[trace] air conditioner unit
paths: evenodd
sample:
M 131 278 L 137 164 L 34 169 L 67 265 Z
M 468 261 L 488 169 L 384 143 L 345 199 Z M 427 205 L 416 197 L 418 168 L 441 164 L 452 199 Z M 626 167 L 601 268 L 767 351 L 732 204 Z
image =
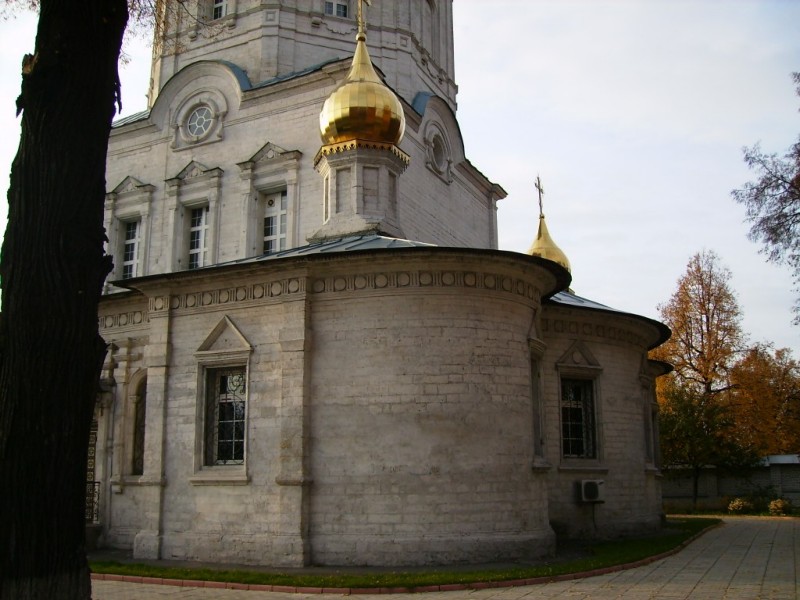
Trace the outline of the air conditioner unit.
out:
M 579 497 L 581 502 L 595 503 L 604 502 L 604 480 L 581 480 L 579 483 Z

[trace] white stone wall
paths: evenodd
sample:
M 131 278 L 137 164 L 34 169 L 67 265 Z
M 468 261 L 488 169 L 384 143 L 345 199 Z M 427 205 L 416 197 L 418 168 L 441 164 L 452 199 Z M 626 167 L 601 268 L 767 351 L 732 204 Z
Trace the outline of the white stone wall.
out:
M 100 333 L 109 345 L 104 371 L 113 382 L 109 395 L 109 403 L 95 413 L 106 434 L 104 439 L 99 439 L 97 464 L 102 466 L 104 475 L 100 480 L 100 520 L 104 528 L 100 543 L 114 547 L 133 547 L 135 536 L 148 527 L 147 516 L 149 506 L 159 491 L 159 486 L 147 477 L 153 474 L 132 475 L 132 435 L 134 412 L 132 396 L 146 368 L 144 357 L 149 339 L 149 329 L 146 300 L 141 295 L 123 294 L 104 300 L 100 308 L 99 321 Z
M 347 67 L 343 62 L 334 69 L 242 94 L 227 67 L 205 62 L 182 72 L 166 86 L 149 119 L 114 129 L 110 141 L 107 170 L 110 193 L 106 203 L 106 227 L 110 237 L 109 253 L 119 255 L 122 249 L 122 220 L 141 218 L 147 241 L 141 245 L 141 276 L 186 269 L 188 218 L 192 207 L 209 204 L 209 261 L 216 264 L 262 253 L 262 213 L 258 206 L 260 194 L 285 188 L 289 194 L 287 247 L 305 246 L 307 238 L 319 230 L 323 222 L 323 183 L 312 162 L 321 145 L 318 132 L 318 115 L 324 101 L 344 75 Z M 408 238 L 440 245 L 487 248 L 496 247 L 495 200 L 489 182 L 474 179 L 472 168 L 453 168 L 449 181 L 427 167 L 426 124 L 432 120 L 440 123 L 449 138 L 455 165 L 465 165 L 462 144 L 452 116 L 432 109 L 422 121 L 407 107 L 413 121 L 400 147 L 412 156 L 411 165 L 398 180 L 399 227 Z M 198 145 L 186 144 L 173 130 L 180 107 L 190 106 L 194 99 L 212 97 L 227 107 L 220 130 Z M 260 157 L 251 169 L 259 174 L 248 180 L 242 163 L 249 161 L 269 142 L 279 149 L 273 158 Z M 119 259 L 110 280 L 122 277 Z
M 362 257 L 320 257 L 311 263 L 287 261 L 190 274 L 165 286 L 162 279 L 137 284 L 148 295 L 111 296 L 104 301 L 101 317 L 105 338 L 120 343 L 133 333 L 147 336 L 148 345 L 127 350 L 131 369 L 147 368 L 148 416 L 144 475 L 135 477 L 125 472 L 125 446 L 130 444 L 130 416 L 119 396 L 113 414 L 115 439 L 104 456 L 112 465 L 105 543 L 134 549 L 134 556 L 296 566 L 310 562 L 336 564 L 411 564 L 512 558 L 550 552 L 554 539 L 548 523 L 547 480 L 532 472 L 532 415 L 528 337 L 542 290 L 553 286 L 553 277 L 526 258 L 438 250 Z M 203 463 L 203 368 L 246 361 L 248 371 L 246 460 L 243 466 L 206 467 Z
M 111 465 L 110 479 L 104 483 L 105 544 L 133 548 L 136 556 L 284 565 L 321 564 L 386 564 L 481 561 L 543 553 L 552 548 L 553 529 L 566 535 L 602 537 L 656 529 L 660 519 L 661 493 L 657 470 L 646 458 L 647 371 L 643 352 L 659 335 L 650 323 L 625 315 L 537 303 L 554 280 L 526 257 L 444 249 L 271 262 L 188 274 L 168 284 L 158 278 L 137 283 L 149 298 L 131 294 L 107 297 L 101 310 L 101 333 L 115 345 L 109 364 L 118 386 L 106 429 L 113 433 L 101 460 Z M 247 458 L 243 466 L 207 467 L 202 464 L 204 368 L 233 363 L 248 365 Z M 583 368 L 595 379 L 598 456 L 593 459 L 561 458 L 560 375 L 579 376 Z M 131 414 L 128 397 L 143 369 L 147 371 L 148 409 L 145 469 L 142 477 L 129 474 Z M 583 479 L 603 479 L 605 503 L 579 503 L 574 486 Z M 541 414 L 532 393 L 530 344 L 541 376 Z M 543 456 L 535 457 L 535 419 L 539 418 L 544 442 Z
M 312 439 L 311 538 L 315 564 L 394 564 L 481 561 L 545 554 L 552 550 L 553 537 L 548 524 L 544 481 L 532 474 L 532 412 L 530 398 L 530 367 L 527 333 L 537 303 L 520 302 L 512 296 L 456 285 L 448 289 L 432 277 L 429 290 L 421 285 L 389 295 L 365 295 L 344 301 L 340 294 L 330 294 L 314 302 L 312 317 L 314 340 L 311 416 Z
M 170 40 L 164 44 L 165 55 L 153 63 L 153 89 L 160 90 L 168 80 L 184 67 L 210 56 L 237 64 L 246 71 L 252 85 L 302 70 L 330 60 L 352 57 L 356 26 L 356 0 L 350 0 L 350 17 L 346 19 L 324 15 L 323 0 L 305 0 L 267 4 L 250 0 L 228 0 L 229 17 L 202 25 L 179 9 L 180 19 L 172 19 L 166 33 L 171 37 L 176 29 L 180 30 L 178 46 Z M 378 3 L 367 9 L 369 45 L 373 60 L 386 76 L 387 83 L 409 104 L 419 92 L 430 92 L 443 97 L 454 110 L 457 88 L 454 77 L 452 18 L 452 0 L 436 1 L 435 21 L 432 17 L 428 0 L 394 0 Z M 198 0 L 201 10 L 211 0 Z M 196 10 L 191 2 L 185 5 L 190 13 Z M 151 91 L 151 101 L 157 95 Z
M 545 399 L 545 457 L 551 468 L 547 471 L 550 484 L 550 506 L 551 520 L 557 532 L 575 536 L 602 537 L 654 530 L 660 526 L 661 494 L 658 469 L 646 460 L 646 408 L 651 401 L 644 388 L 643 362 L 647 347 L 658 337 L 655 328 L 634 317 L 596 311 L 570 309 L 549 304 L 544 307 L 542 318 L 542 336 L 547 348 L 541 361 Z M 561 445 L 560 374 L 557 364 L 572 357 L 563 355 L 577 343 L 586 348 L 597 361 L 597 372 L 580 370 L 586 363 L 566 367 L 569 377 L 594 378 L 596 427 L 598 449 L 597 458 L 563 458 Z M 576 487 L 579 480 L 603 480 L 605 502 L 596 504 L 579 502 Z

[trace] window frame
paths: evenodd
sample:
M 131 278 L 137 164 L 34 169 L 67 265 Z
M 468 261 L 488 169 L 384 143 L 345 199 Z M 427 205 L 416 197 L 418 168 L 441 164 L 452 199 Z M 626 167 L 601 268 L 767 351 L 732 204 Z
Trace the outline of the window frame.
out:
M 597 405 L 594 379 L 576 376 L 562 376 L 560 380 L 560 399 L 559 404 L 561 439 L 561 456 L 565 459 L 587 459 L 594 460 L 598 458 L 598 434 Z M 567 391 L 577 389 L 581 390 L 580 399 L 567 399 Z M 566 411 L 570 411 L 573 415 L 578 413 L 579 419 L 567 419 Z M 573 431 L 567 431 L 576 425 L 580 430 L 580 436 L 576 435 Z M 568 407 L 567 403 L 574 404 Z M 577 443 L 581 445 L 576 448 Z
M 224 18 L 228 15 L 228 0 L 212 0 L 211 5 L 211 10 L 210 12 L 211 20 L 218 20 Z M 220 14 L 217 14 L 219 8 Z
M 604 457 L 604 450 L 602 377 L 603 369 L 591 351 L 588 344 L 581 340 L 575 340 L 555 363 L 558 378 L 557 383 L 558 387 L 557 406 L 558 447 L 553 446 L 553 451 L 558 453 L 561 468 L 601 468 Z M 583 381 L 591 386 L 593 437 L 593 455 L 577 456 L 573 453 L 565 453 L 564 434 L 564 406 L 565 381 Z
M 206 385 L 205 400 L 205 410 L 203 458 L 203 467 L 237 466 L 244 465 L 247 436 L 247 403 L 249 387 L 248 382 L 248 373 L 246 365 L 230 365 L 205 368 Z M 218 390 L 222 375 L 235 373 L 242 378 L 243 388 L 240 395 L 233 394 L 226 385 L 226 391 Z M 224 404 L 231 405 L 241 402 L 242 408 L 242 416 L 237 419 L 235 413 L 232 419 L 224 419 L 220 410 L 223 395 L 232 397 L 226 400 Z M 233 437 L 220 440 L 220 431 L 223 423 L 231 423 L 233 431 Z M 232 458 L 219 458 L 222 443 L 229 443 L 233 446 Z M 236 445 L 241 443 L 241 458 L 236 457 Z M 241 424 L 241 436 L 236 436 L 237 422 Z
M 253 348 L 226 315 L 219 323 L 195 354 L 197 364 L 195 384 L 196 388 L 196 418 L 194 474 L 188 478 L 193 485 L 245 485 L 249 483 L 248 468 L 249 436 L 252 375 L 250 360 Z M 208 386 L 209 371 L 233 368 L 243 368 L 245 375 L 244 454 L 243 462 L 236 464 L 207 464 Z M 240 348 L 219 350 L 213 348 L 215 339 L 226 330 L 231 331 L 234 338 L 238 338 L 241 344 Z
M 326 16 L 333 16 L 338 18 L 349 19 L 351 14 L 349 2 L 338 0 L 324 0 L 323 7 L 323 11 Z
M 214 128 L 217 119 L 213 107 L 208 104 L 201 103 L 196 105 L 188 112 L 184 125 L 186 129 L 187 138 L 191 141 L 195 143 L 206 139 L 210 134 Z
M 208 249 L 209 227 L 209 213 L 210 211 L 208 203 L 200 206 L 187 206 L 185 210 L 188 212 L 186 237 L 187 241 L 187 249 L 186 253 L 187 265 L 188 270 L 198 269 L 209 265 Z M 194 223 L 196 213 L 201 215 L 200 223 L 196 226 Z M 193 243 L 196 238 L 200 242 L 193 248 Z M 198 234 L 197 238 L 193 237 L 194 232 Z
M 148 275 L 148 241 L 150 225 L 150 207 L 155 187 L 141 182 L 131 176 L 126 176 L 116 188 L 106 194 L 104 209 L 104 224 L 108 237 L 105 249 L 114 259 L 113 269 L 107 278 L 104 291 L 108 291 L 116 288 L 109 282 L 123 279 L 123 260 L 125 249 L 125 230 L 127 222 L 138 221 L 138 241 L 136 249 L 136 278 Z
M 140 218 L 134 219 L 121 220 L 121 250 L 120 255 L 122 256 L 121 267 L 121 279 L 131 279 L 139 276 L 139 258 L 141 243 L 141 235 L 142 223 Z M 130 225 L 135 226 L 134 238 L 128 238 Z M 132 258 L 128 258 L 129 249 L 131 253 Z
M 263 214 L 261 221 L 262 226 L 261 228 L 262 254 L 273 254 L 287 249 L 288 213 L 288 191 L 285 189 L 262 195 L 261 199 Z M 267 224 L 268 220 L 272 221 L 272 225 L 276 226 L 268 236 L 267 231 Z M 273 242 L 277 247 L 267 247 Z

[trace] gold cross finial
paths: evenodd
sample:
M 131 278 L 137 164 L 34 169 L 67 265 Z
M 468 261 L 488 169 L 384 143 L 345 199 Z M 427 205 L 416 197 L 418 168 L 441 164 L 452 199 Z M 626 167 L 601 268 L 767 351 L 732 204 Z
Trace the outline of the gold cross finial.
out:
M 371 6 L 371 0 L 358 0 L 358 27 L 360 35 L 366 33 L 366 21 L 364 15 L 363 4 L 365 3 L 369 6 Z
M 543 215 L 543 201 L 544 189 L 540 178 L 538 174 L 535 183 L 535 187 L 538 191 L 538 197 L 540 213 L 540 217 L 544 216 Z

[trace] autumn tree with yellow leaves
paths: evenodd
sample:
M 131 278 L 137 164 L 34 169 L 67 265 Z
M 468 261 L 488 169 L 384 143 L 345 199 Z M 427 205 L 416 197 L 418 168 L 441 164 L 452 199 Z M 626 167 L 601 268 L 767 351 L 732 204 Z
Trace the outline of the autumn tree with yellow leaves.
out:
M 674 365 L 674 371 L 658 383 L 658 398 L 661 411 L 660 424 L 660 439 L 663 463 L 666 468 L 689 469 L 693 479 L 693 501 L 697 502 L 699 477 L 703 468 L 710 465 L 732 471 L 740 471 L 755 463 L 757 457 L 754 446 L 741 435 L 732 401 L 734 384 L 731 376 L 735 365 L 745 349 L 745 336 L 741 328 L 741 312 L 734 294 L 728 283 L 731 274 L 713 251 L 702 251 L 692 257 L 670 300 L 659 307 L 662 319 L 672 330 L 672 337 L 652 353 L 652 357 Z
M 775 350 L 769 346 L 760 344 L 748 349 L 734 367 L 731 374 L 733 388 L 731 404 L 740 435 L 762 455 L 800 453 L 800 365 L 786 348 Z

